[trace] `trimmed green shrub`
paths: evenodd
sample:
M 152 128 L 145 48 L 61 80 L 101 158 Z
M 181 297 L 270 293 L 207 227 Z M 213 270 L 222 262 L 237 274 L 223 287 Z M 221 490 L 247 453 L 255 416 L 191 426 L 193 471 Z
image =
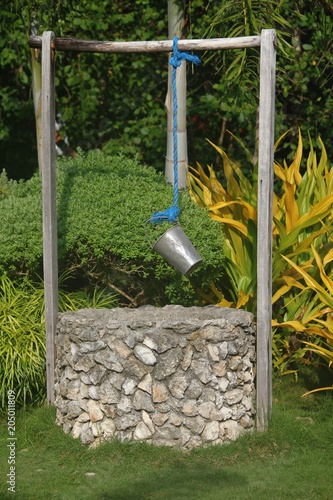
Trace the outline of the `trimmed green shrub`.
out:
M 173 303 L 192 305 L 200 301 L 195 289 L 208 290 L 211 281 L 218 282 L 222 278 L 223 262 L 221 225 L 207 217 L 206 211 L 192 202 L 187 192 L 180 193 L 180 224 L 203 258 L 203 264 L 187 279 L 165 262 L 163 258 L 153 251 L 148 242 L 144 227 L 148 230 L 150 241 L 157 237 L 158 227 L 145 224 L 155 211 L 161 211 L 173 204 L 173 188 L 151 167 L 145 167 L 134 159 L 130 160 L 122 156 L 110 157 L 96 150 L 87 155 L 80 153 L 77 158 L 63 158 L 58 162 L 57 177 L 59 271 L 75 271 L 75 279 L 71 281 L 73 289 L 95 286 L 117 291 L 122 300 L 122 305 L 136 306 L 147 303 L 158 305 Z M 13 277 L 27 275 L 31 280 L 42 273 L 42 218 L 41 179 L 37 173 L 28 181 L 16 185 L 0 202 L 0 217 L 3 222 L 3 230 L 0 236 L 0 269 L 5 270 Z

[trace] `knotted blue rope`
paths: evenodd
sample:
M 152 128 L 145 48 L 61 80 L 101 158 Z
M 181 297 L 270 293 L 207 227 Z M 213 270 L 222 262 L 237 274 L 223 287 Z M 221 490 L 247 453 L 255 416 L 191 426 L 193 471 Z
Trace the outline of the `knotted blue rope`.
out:
M 173 111 L 173 150 L 174 172 L 174 194 L 173 205 L 164 211 L 162 212 L 155 212 L 150 220 L 153 223 L 166 221 L 173 222 L 177 222 L 179 213 L 178 200 L 178 138 L 177 130 L 178 128 L 177 120 L 178 112 L 177 87 L 176 82 L 176 75 L 177 69 L 181 64 L 182 60 L 186 60 L 196 65 L 197 65 L 201 62 L 199 57 L 185 52 L 180 52 L 178 49 L 178 37 L 174 37 L 173 42 L 173 52 L 169 62 L 172 67 L 172 89 Z

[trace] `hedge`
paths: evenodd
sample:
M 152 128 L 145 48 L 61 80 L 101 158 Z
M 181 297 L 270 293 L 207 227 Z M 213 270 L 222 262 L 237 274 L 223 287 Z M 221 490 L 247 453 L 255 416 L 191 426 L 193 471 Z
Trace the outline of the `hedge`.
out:
M 197 290 L 208 292 L 210 282 L 218 282 L 223 276 L 223 236 L 220 224 L 210 219 L 205 211 L 192 202 L 186 190 L 180 193 L 180 213 L 179 222 L 203 258 L 203 264 L 187 279 L 165 262 L 163 258 L 152 250 L 148 242 L 144 227 L 148 228 L 149 239 L 156 239 L 159 228 L 145 223 L 155 211 L 163 210 L 173 203 L 173 187 L 153 168 L 142 165 L 135 159 L 128 159 L 121 155 L 109 156 L 99 151 L 93 151 L 86 155 L 79 151 L 77 158 L 60 158 L 57 167 L 57 195 L 59 272 L 70 272 L 74 275 L 71 284 L 72 289 L 87 288 L 106 288 L 118 292 L 122 304 L 136 306 L 148 303 L 159 305 L 170 303 L 189 305 L 201 302 Z M 32 280 L 42 273 L 42 191 L 40 174 L 35 174 L 30 180 L 18 183 L 9 183 L 0 201 L 0 218 L 3 222 L 0 237 L 0 271 L 6 272 L 14 279 L 24 276 Z

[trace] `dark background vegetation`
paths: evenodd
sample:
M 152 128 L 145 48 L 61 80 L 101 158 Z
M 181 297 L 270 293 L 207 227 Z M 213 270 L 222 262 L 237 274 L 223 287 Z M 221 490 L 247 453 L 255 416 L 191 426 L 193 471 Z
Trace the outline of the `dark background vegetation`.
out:
M 164 106 L 167 87 L 167 54 L 84 54 L 57 52 L 56 57 L 56 74 L 57 108 L 63 123 L 62 134 L 67 135 L 73 149 L 80 147 L 84 150 L 100 148 L 109 153 L 138 154 L 143 161 L 163 172 L 166 143 L 166 112 Z M 275 28 L 278 32 L 276 107 L 276 139 L 289 128 L 293 128 L 296 144 L 297 126 L 302 128 L 304 139 L 309 132 L 314 140 L 321 135 L 329 156 L 332 151 L 333 133 L 330 121 L 333 105 L 332 86 L 333 78 L 332 31 L 333 7 L 329 0 L 254 1 L 244 10 L 239 1 L 211 0 L 181 1 L 185 11 L 184 36 L 190 38 L 256 35 L 263 28 Z M 154 0 L 106 1 L 97 2 L 64 0 L 35 1 L 23 0 L 2 0 L 0 10 L 0 169 L 6 169 L 10 178 L 29 178 L 37 168 L 35 126 L 31 86 L 30 50 L 28 44 L 31 17 L 35 16 L 39 23 L 38 32 L 51 28 L 58 37 L 71 37 L 100 40 L 147 40 L 167 38 L 167 1 Z M 254 151 L 258 94 L 258 50 L 253 49 L 246 51 L 225 51 L 217 53 L 200 53 L 202 64 L 197 68 L 188 67 L 188 113 L 189 163 L 214 163 L 217 158 L 205 138 L 224 147 L 229 155 L 237 160 L 240 153 L 237 144 L 226 130 L 241 138 L 250 149 Z M 284 143 L 284 157 L 294 151 L 293 134 L 289 134 L 290 143 Z

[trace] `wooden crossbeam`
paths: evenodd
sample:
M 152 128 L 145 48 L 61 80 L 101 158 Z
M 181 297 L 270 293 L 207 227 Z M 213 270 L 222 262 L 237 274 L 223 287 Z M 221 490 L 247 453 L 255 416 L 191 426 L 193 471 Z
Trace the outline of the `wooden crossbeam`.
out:
M 107 53 L 131 53 L 172 52 L 173 40 L 149 41 L 133 41 L 129 42 L 107 41 L 93 41 L 70 38 L 54 38 L 52 46 L 52 50 L 82 52 Z M 217 50 L 243 48 L 260 47 L 261 36 L 247 36 L 249 37 L 208 39 L 179 40 L 177 48 L 181 51 L 188 51 Z M 41 48 L 42 44 L 42 38 L 37 36 L 30 36 L 28 45 L 32 48 Z

